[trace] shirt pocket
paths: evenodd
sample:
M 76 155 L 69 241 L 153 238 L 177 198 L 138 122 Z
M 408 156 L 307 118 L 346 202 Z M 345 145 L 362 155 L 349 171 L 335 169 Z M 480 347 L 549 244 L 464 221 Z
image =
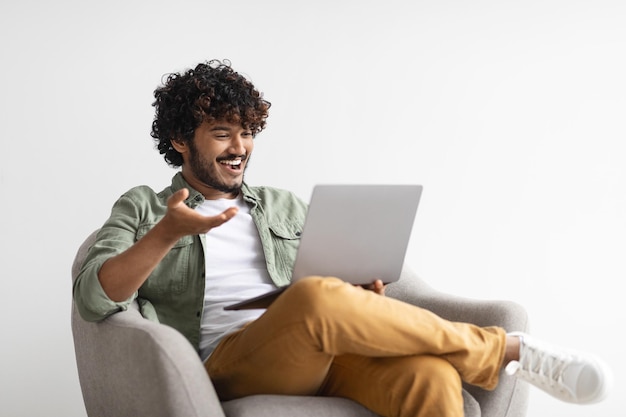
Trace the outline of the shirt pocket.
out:
M 141 287 L 140 292 L 142 296 L 147 297 L 151 295 L 180 294 L 186 291 L 189 285 L 190 275 L 190 263 L 193 244 L 193 236 L 185 236 L 177 242 L 159 263 Z M 154 225 L 143 225 L 139 228 L 136 236 L 137 240 L 141 239 Z
M 290 279 L 298 248 L 302 231 L 302 224 L 295 222 L 283 222 L 268 225 L 270 230 L 273 243 L 275 263 L 281 270 L 282 274 Z

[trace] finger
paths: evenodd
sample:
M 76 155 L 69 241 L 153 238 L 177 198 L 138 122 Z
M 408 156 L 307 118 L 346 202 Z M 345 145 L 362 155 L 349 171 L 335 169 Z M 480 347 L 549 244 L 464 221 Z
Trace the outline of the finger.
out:
M 371 286 L 371 289 L 375 292 L 380 295 L 383 295 L 385 290 L 385 286 L 382 280 L 378 279 L 376 280 L 375 280 Z
M 239 208 L 235 207 L 230 207 L 217 216 L 214 216 L 210 218 L 212 222 L 212 227 L 217 227 L 228 221 L 234 217 L 237 213 Z
M 363 289 L 369 290 L 381 295 L 384 295 L 385 288 L 385 284 L 379 279 L 377 279 L 370 284 L 360 285 L 360 287 L 365 288 Z
M 189 195 L 189 190 L 186 188 L 184 188 L 179 190 L 170 196 L 167 201 L 168 208 L 174 208 L 185 201 L 185 200 Z

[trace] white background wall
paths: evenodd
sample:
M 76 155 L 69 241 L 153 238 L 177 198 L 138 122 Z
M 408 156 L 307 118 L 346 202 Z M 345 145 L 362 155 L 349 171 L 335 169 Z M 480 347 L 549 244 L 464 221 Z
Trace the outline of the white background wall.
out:
M 623 282 L 625 277 L 626 229 L 626 119 L 626 3 L 619 0 L 433 1 L 398 0 L 236 1 L 22 1 L 0 5 L 0 56 L 2 60 L 0 96 L 0 137 L 3 153 L 0 168 L 0 270 L 2 286 L 0 364 L 0 415 L 84 417 L 69 326 L 71 261 L 81 240 L 104 221 L 114 200 L 125 190 L 140 183 L 162 188 L 173 173 L 153 149 L 150 134 L 152 92 L 165 73 L 183 69 L 209 58 L 230 58 L 235 68 L 249 75 L 272 103 L 269 127 L 258 137 L 248 182 L 290 188 L 306 199 L 316 182 L 422 183 L 425 189 L 408 256 L 409 262 L 437 288 L 465 296 L 516 300 L 528 308 L 536 336 L 600 353 L 617 374 L 614 394 L 603 404 L 581 407 L 561 403 L 534 389 L 528 416 L 623 416 L 626 368 L 619 342 L 624 329 Z

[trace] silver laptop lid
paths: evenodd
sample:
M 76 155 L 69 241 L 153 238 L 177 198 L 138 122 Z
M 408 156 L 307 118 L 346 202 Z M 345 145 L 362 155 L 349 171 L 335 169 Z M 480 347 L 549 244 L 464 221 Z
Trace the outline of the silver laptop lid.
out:
M 370 284 L 377 278 L 386 283 L 393 282 L 399 279 L 423 187 L 419 185 L 363 185 L 318 185 L 314 187 L 293 271 L 292 282 L 310 275 L 335 276 L 354 284 Z

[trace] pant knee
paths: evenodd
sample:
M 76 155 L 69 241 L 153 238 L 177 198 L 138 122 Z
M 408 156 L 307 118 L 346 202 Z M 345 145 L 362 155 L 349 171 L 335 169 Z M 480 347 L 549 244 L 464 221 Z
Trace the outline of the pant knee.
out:
M 378 358 L 368 358 L 355 355 L 348 355 L 336 358 L 326 383 L 323 394 L 350 398 L 381 415 L 407 417 L 463 417 L 463 403 L 461 379 L 458 373 L 448 361 L 439 357 L 427 355 Z
M 327 277 L 313 276 L 301 279 L 291 285 L 291 286 L 281 297 L 284 301 L 289 303 L 293 313 L 303 313 L 309 315 L 319 316 L 323 314 L 328 314 L 337 304 L 337 297 L 343 297 L 341 293 L 346 285 L 345 282 L 337 278 Z
M 414 404 L 412 408 L 420 410 L 419 415 L 429 416 L 434 415 L 463 415 L 462 381 L 460 375 L 456 369 L 446 360 L 439 357 L 426 355 L 418 357 L 413 368 L 414 375 L 413 382 L 410 386 L 413 391 L 413 399 L 419 403 Z
M 455 391 L 461 391 L 462 381 L 459 372 L 447 360 L 440 357 L 426 355 L 419 358 L 421 358 L 417 372 L 427 375 L 429 380 L 432 385 L 452 388 Z

